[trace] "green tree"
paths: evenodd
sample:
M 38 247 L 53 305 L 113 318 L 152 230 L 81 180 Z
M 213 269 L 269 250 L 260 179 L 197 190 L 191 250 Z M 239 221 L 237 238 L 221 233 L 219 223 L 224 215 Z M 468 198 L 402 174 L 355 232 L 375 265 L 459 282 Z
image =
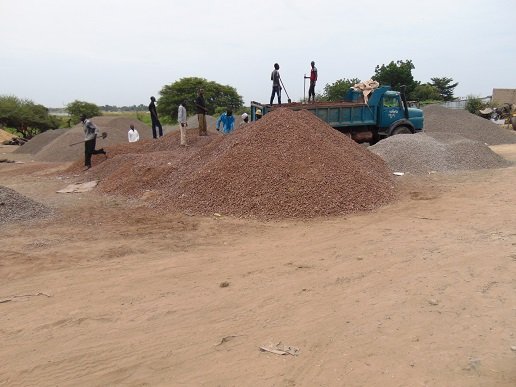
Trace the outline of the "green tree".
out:
M 59 127 L 60 122 L 58 118 L 49 115 L 48 108 L 40 104 L 36 104 L 30 100 L 23 100 L 13 96 L 0 96 L 0 124 L 14 128 L 24 136 L 29 138 L 38 133 L 50 129 L 54 129 Z
M 65 109 L 71 117 L 72 121 L 76 123 L 80 122 L 80 116 L 84 114 L 88 118 L 102 115 L 100 108 L 95 104 L 83 101 L 76 100 L 68 104 L 67 104 Z
M 454 98 L 454 91 L 455 87 L 459 84 L 458 82 L 454 83 L 452 78 L 444 77 L 441 78 L 435 77 L 431 79 L 432 83 L 430 84 L 436 88 L 444 101 L 452 101 Z
M 468 95 L 467 98 L 466 102 L 465 107 L 466 110 L 473 114 L 478 114 L 480 110 L 484 109 L 484 108 L 489 105 L 483 103 L 481 99 L 479 97 L 472 95 Z
M 317 98 L 325 101 L 341 101 L 344 97 L 349 88 L 361 81 L 357 78 L 353 78 L 351 79 L 340 79 L 331 84 L 326 84 L 326 85 L 320 98 Z
M 428 84 L 417 85 L 411 95 L 411 98 L 420 101 L 438 101 L 443 100 L 437 88 L 432 85 L 427 83 Z
M 391 61 L 388 65 L 375 66 L 375 73 L 372 77 L 372 79 L 380 83 L 380 85 L 388 85 L 394 90 L 399 91 L 402 85 L 406 85 L 406 93 L 409 98 L 412 98 L 412 93 L 420 82 L 415 81 L 412 74 L 412 71 L 415 67 L 411 60 L 399 60 L 395 62 Z
M 197 96 L 197 92 L 199 88 L 203 89 L 209 115 L 213 115 L 217 108 L 230 108 L 235 112 L 240 110 L 243 106 L 243 99 L 237 92 L 235 88 L 227 85 L 221 85 L 215 82 L 196 77 L 185 77 L 169 85 L 166 85 L 161 89 L 157 109 L 160 116 L 169 117 L 177 121 L 177 112 L 179 104 L 184 102 L 189 113 L 195 112 L 195 108 L 194 101 Z

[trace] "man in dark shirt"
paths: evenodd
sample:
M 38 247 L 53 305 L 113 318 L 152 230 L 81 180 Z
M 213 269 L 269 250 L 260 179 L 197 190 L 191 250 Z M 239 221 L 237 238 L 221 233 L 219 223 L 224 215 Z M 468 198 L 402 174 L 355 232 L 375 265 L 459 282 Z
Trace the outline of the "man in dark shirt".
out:
M 270 103 L 272 106 L 275 94 L 277 95 L 278 99 L 278 104 L 281 104 L 281 81 L 280 77 L 279 70 L 280 67 L 278 63 L 275 63 L 273 72 L 271 74 L 271 80 L 273 83 L 272 89 L 272 93 L 270 99 Z
M 163 131 L 162 126 L 159 120 L 156 108 L 155 102 L 156 100 L 154 96 L 150 97 L 151 102 L 149 105 L 149 111 L 151 116 L 153 137 L 154 139 L 158 138 L 156 128 L 160 129 L 159 130 L 159 137 L 163 137 Z
M 207 110 L 205 101 L 203 93 L 203 89 L 198 89 L 198 95 L 194 102 L 196 107 L 197 117 L 198 115 L 199 136 L 208 136 L 207 130 L 206 117 Z

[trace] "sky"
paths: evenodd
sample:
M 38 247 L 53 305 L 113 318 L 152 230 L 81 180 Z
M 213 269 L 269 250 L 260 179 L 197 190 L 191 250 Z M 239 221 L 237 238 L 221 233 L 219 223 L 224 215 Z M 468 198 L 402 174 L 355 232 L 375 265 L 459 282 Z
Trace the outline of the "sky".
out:
M 341 79 L 357 78 L 363 81 L 372 78 L 376 66 L 399 60 L 411 60 L 416 68 L 412 72 L 415 80 L 425 83 L 436 77 L 448 77 L 459 83 L 454 94 L 458 97 L 491 95 L 493 88 L 516 88 L 516 37 L 515 30 L 516 0 L 367 0 L 275 0 L 248 1 L 226 0 L 144 0 L 0 0 L 0 95 L 11 95 L 53 108 L 60 108 L 75 100 L 104 105 L 129 106 L 149 103 L 150 95 L 159 98 L 160 89 L 185 77 L 198 77 L 234 87 L 247 106 L 251 101 L 268 102 L 272 87 L 270 76 L 274 64 L 278 62 L 286 93 L 294 102 L 304 97 L 305 89 L 304 74 L 310 75 L 310 61 L 315 61 L 319 76 L 315 93 L 321 93 L 326 85 Z

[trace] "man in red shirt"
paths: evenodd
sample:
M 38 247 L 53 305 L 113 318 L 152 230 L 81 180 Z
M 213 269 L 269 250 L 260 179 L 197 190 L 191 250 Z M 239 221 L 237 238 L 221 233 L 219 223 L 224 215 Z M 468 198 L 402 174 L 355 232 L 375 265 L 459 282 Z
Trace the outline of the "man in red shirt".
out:
M 317 73 L 317 68 L 315 67 L 315 63 L 313 60 L 311 63 L 310 82 L 308 101 L 309 103 L 310 101 L 310 97 L 312 97 L 312 102 L 315 102 L 315 86 L 317 79 L 318 74 Z

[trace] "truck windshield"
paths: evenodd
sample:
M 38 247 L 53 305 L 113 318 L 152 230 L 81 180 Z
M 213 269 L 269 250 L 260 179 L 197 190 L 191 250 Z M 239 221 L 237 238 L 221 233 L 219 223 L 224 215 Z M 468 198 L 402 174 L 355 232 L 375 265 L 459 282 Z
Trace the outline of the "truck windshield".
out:
M 401 107 L 400 104 L 399 98 L 396 96 L 392 96 L 386 95 L 385 94 L 383 103 L 385 107 Z

